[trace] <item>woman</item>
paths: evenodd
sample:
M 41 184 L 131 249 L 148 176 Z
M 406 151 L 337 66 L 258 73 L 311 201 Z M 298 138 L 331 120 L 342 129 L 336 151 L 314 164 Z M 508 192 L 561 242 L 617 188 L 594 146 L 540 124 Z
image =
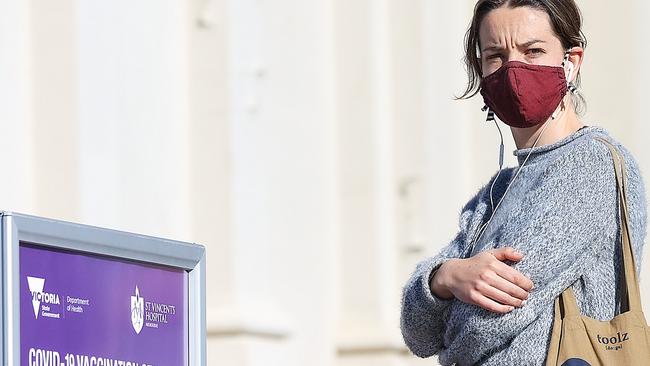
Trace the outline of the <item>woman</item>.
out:
M 466 38 L 466 62 L 468 66 L 469 84 L 463 99 L 481 92 L 490 118 L 495 114 L 503 122 L 509 125 L 517 147 L 518 167 L 502 170 L 467 203 L 460 214 L 460 229 L 454 240 L 437 255 L 421 262 L 405 286 L 402 301 L 401 329 L 406 344 L 417 356 L 426 357 L 438 354 L 441 365 L 544 365 L 553 319 L 554 300 L 565 288 L 572 286 L 583 314 L 601 320 L 611 319 L 620 311 L 621 265 L 616 189 L 612 158 L 607 148 L 597 137 L 611 141 L 624 155 L 628 169 L 628 195 L 633 242 L 638 272 L 646 228 L 646 207 L 644 186 L 636 163 L 628 151 L 599 127 L 584 126 L 579 117 L 583 100 L 577 90 L 585 43 L 581 28 L 581 14 L 574 0 L 479 0 L 476 6 L 473 19 Z

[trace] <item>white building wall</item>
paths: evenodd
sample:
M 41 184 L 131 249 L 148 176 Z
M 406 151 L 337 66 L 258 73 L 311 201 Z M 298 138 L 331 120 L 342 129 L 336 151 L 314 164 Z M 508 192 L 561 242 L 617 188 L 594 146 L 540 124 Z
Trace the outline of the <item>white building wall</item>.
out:
M 33 166 L 34 152 L 33 129 L 30 123 L 33 112 L 31 97 L 32 93 L 31 42 L 30 9 L 28 2 L 2 1 L 0 5 L 0 81 L 0 122 L 2 129 L 0 135 L 0 144 L 5 157 L 2 162 L 3 176 L 0 180 L 0 201 L 7 207 L 13 207 L 17 210 L 26 211 L 34 210 L 36 190 L 35 173 Z
M 497 167 L 498 132 L 484 121 L 480 100 L 453 101 L 463 88 L 462 41 L 474 1 L 317 0 L 293 1 L 236 0 L 0 1 L 0 93 L 4 178 L 0 182 L 0 208 L 201 243 L 207 247 L 208 360 L 210 365 L 357 366 L 432 364 L 408 355 L 399 333 L 400 288 L 418 260 L 439 250 L 455 235 L 458 209 L 488 178 Z M 645 120 L 650 49 L 644 44 L 650 33 L 646 19 L 650 12 L 646 2 L 630 0 L 615 8 L 581 0 L 589 43 L 582 76 L 589 105 L 586 123 L 602 125 L 632 149 L 644 171 L 650 171 L 650 147 L 644 142 L 650 130 Z M 650 283 L 643 281 L 646 307 L 650 306 Z M 506 152 L 515 148 L 508 136 Z M 507 153 L 510 166 L 516 161 Z

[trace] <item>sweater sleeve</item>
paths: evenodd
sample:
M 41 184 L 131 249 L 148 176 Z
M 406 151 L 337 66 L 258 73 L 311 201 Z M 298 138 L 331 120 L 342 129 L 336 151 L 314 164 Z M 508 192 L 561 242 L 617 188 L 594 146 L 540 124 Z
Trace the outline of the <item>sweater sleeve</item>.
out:
M 400 326 L 404 341 L 410 350 L 416 355 L 423 358 L 432 356 L 440 351 L 443 346 L 443 337 L 445 330 L 444 313 L 453 300 L 443 300 L 432 294 L 429 283 L 431 274 L 449 259 L 461 257 L 468 243 L 469 233 L 473 233 L 481 222 L 486 210 L 486 204 L 480 200 L 485 193 L 487 185 L 464 206 L 461 212 L 459 222 L 459 232 L 451 242 L 436 255 L 420 262 L 404 287 L 402 295 Z
M 541 312 L 552 307 L 555 298 L 594 266 L 602 253 L 617 240 L 618 226 L 616 187 L 611 155 L 603 143 L 590 139 L 584 148 L 563 156 L 548 166 L 539 178 L 538 184 L 519 198 L 521 204 L 512 212 L 508 213 L 508 220 L 497 230 L 499 234 L 486 239 L 494 241 L 486 247 L 514 247 L 524 254 L 524 259 L 513 267 L 532 279 L 534 286 L 526 305 L 506 314 L 492 313 L 477 306 L 456 302 L 450 310 L 444 342 L 449 346 L 440 353 L 442 363 L 474 364 L 486 355 L 506 347 L 513 338 L 538 318 Z

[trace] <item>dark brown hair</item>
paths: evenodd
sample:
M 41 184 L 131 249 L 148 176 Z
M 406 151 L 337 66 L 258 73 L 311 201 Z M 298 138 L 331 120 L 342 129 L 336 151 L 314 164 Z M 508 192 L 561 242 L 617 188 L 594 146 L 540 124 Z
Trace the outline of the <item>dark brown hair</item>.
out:
M 465 51 L 464 60 L 467 69 L 468 83 L 465 92 L 458 99 L 468 99 L 479 93 L 482 76 L 482 69 L 480 57 L 480 48 L 479 29 L 484 18 L 492 10 L 505 6 L 513 8 L 526 6 L 546 12 L 549 16 L 553 30 L 566 50 L 577 46 L 586 47 L 586 38 L 582 30 L 582 15 L 574 0 L 479 0 L 475 6 L 474 13 L 470 26 L 465 36 Z M 580 81 L 579 72 L 574 83 L 579 87 Z M 584 98 L 578 94 L 579 99 L 584 103 Z

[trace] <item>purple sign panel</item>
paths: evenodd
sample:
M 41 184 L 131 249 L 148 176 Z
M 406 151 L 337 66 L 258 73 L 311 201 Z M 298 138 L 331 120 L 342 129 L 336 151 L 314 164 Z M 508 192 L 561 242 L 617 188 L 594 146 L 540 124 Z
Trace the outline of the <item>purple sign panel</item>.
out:
M 30 366 L 180 366 L 188 365 L 188 319 L 187 308 L 188 274 L 185 270 L 75 252 L 65 251 L 30 244 L 20 243 L 20 364 Z

